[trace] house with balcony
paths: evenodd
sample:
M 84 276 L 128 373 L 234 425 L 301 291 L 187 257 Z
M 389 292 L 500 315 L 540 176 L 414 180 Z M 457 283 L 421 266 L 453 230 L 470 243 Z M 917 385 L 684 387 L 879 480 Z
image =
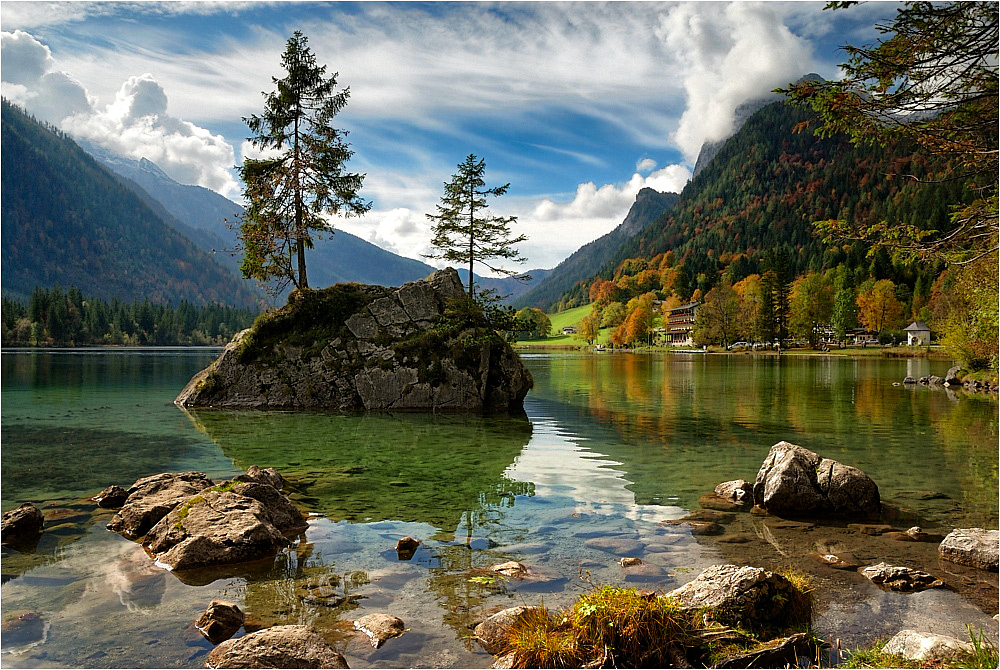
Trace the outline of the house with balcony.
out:
M 685 305 L 667 309 L 662 311 L 664 333 L 663 337 L 665 344 L 676 346 L 693 346 L 693 332 L 697 311 L 702 302 L 695 302 Z

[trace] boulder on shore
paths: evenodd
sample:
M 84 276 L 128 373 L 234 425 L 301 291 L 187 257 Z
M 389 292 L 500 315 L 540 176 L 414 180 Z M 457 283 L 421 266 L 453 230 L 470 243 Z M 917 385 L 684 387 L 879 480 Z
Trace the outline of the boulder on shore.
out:
M 213 481 L 201 472 L 185 472 L 183 473 L 164 473 L 137 480 L 128 490 L 128 497 L 120 510 L 108 523 L 107 528 L 131 540 L 138 540 L 143 536 L 158 522 L 180 503 L 201 491 L 214 485 Z
M 316 630 L 309 626 L 295 625 L 284 625 L 264 629 L 233 640 L 223 642 L 210 652 L 206 660 L 206 667 L 215 668 L 336 668 L 341 669 L 349 667 L 341 654 L 332 648 Z
M 882 653 L 897 655 L 913 661 L 945 661 L 959 654 L 972 652 L 972 647 L 970 643 L 952 637 L 907 629 L 901 631 L 891 638 L 882 648 Z
M 44 518 L 37 506 L 30 502 L 26 502 L 14 509 L 2 514 L 2 526 L 0 526 L 0 536 L 3 544 L 25 544 L 37 539 L 42 532 L 44 524 Z
M 293 291 L 286 306 L 258 318 L 253 327 L 236 335 L 216 361 L 192 379 L 174 402 L 185 407 L 320 409 L 521 411 L 523 399 L 534 382 L 514 350 L 496 333 L 479 308 L 468 300 L 456 270 L 449 268 L 396 289 L 355 284 L 339 284 L 323 290 Z
M 939 547 L 939 556 L 952 562 L 994 572 L 998 572 L 998 545 L 1000 545 L 1000 530 L 987 530 L 980 528 L 955 529 L 944 538 Z
M 881 506 L 878 487 L 866 474 L 859 469 L 825 458 L 803 447 L 783 441 L 772 446 L 759 471 L 753 486 L 754 503 L 773 515 L 793 517 L 840 516 L 844 515 L 874 517 L 880 513 Z
M 808 607 L 788 579 L 776 573 L 756 567 L 727 564 L 711 566 L 685 585 L 666 594 L 688 609 L 713 608 L 720 624 L 732 625 L 777 626 L 782 628 L 801 622 L 790 620 L 795 617 L 808 616 Z

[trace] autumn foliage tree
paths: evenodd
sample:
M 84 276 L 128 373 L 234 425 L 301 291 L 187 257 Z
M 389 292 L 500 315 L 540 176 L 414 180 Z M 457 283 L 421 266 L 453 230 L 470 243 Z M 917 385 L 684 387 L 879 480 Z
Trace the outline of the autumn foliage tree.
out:
M 919 259 L 941 258 L 951 263 L 965 264 L 998 251 L 998 70 L 997 47 L 1000 30 L 1000 11 L 996 2 L 906 2 L 889 24 L 876 26 L 882 36 L 872 45 L 844 47 L 849 60 L 841 66 L 845 77 L 835 82 L 804 81 L 785 90 L 792 99 L 809 103 L 821 120 L 815 132 L 823 137 L 845 132 L 858 142 L 884 146 L 902 137 L 915 143 L 924 154 L 944 158 L 952 167 L 951 178 L 963 180 L 974 195 L 968 203 L 954 206 L 950 229 L 934 230 L 905 221 L 885 221 L 873 224 L 844 220 L 824 221 L 824 228 L 831 237 L 852 237 L 895 248 Z M 856 4 L 850 1 L 830 3 L 834 9 Z
M 740 317 L 740 303 L 738 295 L 730 284 L 724 283 L 708 291 L 703 302 L 696 313 L 694 332 L 694 340 L 696 344 L 720 344 L 727 346 L 736 339 Z
M 873 282 L 866 282 L 859 291 L 857 299 L 859 321 L 863 327 L 872 332 L 879 333 L 887 329 L 900 328 L 903 315 L 903 307 L 896 295 L 896 285 L 890 280 L 884 279 Z
M 819 342 L 822 331 L 830 324 L 833 308 L 833 284 L 821 273 L 810 273 L 792 283 L 790 303 L 790 327 L 795 335 L 806 339 L 810 347 L 815 348 Z

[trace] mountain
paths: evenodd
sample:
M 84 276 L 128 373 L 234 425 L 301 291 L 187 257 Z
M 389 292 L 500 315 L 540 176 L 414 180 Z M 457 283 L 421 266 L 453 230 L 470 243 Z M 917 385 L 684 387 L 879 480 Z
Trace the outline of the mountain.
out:
M 189 239 L 166 222 L 138 196 L 65 135 L 39 123 L 5 100 L 2 104 L 2 226 L 3 294 L 27 300 L 35 286 L 77 286 L 84 294 L 108 300 L 115 298 L 175 303 L 184 300 L 200 304 L 217 303 L 248 305 L 257 302 L 253 292 Z
M 726 137 L 718 141 L 712 142 L 705 142 L 700 149 L 693 171 L 693 177 L 697 176 L 711 161 L 728 139 L 738 132 L 752 115 L 767 105 L 784 98 L 775 92 L 756 99 L 745 101 L 734 110 L 734 121 L 732 129 Z M 797 85 L 809 81 L 821 82 L 826 81 L 816 73 L 810 73 L 802 77 L 793 84 Z
M 518 307 L 532 306 L 549 312 L 558 303 L 561 296 L 572 289 L 578 282 L 593 276 L 595 269 L 602 267 L 628 239 L 638 234 L 648 225 L 659 218 L 677 202 L 679 195 L 674 193 L 662 193 L 649 188 L 643 188 L 636 194 L 636 199 L 622 223 L 612 231 L 580 248 L 549 272 L 546 277 L 533 288 L 514 300 L 514 305 Z
M 789 277 L 845 265 L 859 283 L 869 276 L 912 284 L 915 270 L 895 266 L 884 252 L 868 259 L 868 247 L 860 242 L 825 243 L 812 222 L 836 219 L 875 225 L 882 221 L 908 223 L 925 230 L 949 230 L 950 204 L 964 202 L 970 197 L 962 179 L 947 179 L 949 165 L 916 152 L 913 146 L 901 142 L 879 147 L 852 144 L 846 136 L 819 138 L 809 131 L 796 130 L 815 119 L 810 109 L 774 101 L 754 113 L 738 131 L 721 146 L 713 159 L 686 185 L 674 207 L 621 245 L 594 275 L 623 286 L 622 273 L 635 277 L 646 271 L 642 290 L 663 290 L 686 300 L 698 288 L 703 294 L 723 277 L 734 283 L 751 274 L 760 273 L 765 253 L 785 255 L 784 267 Z M 564 306 L 588 303 L 588 283 L 581 284 L 562 297 Z
M 214 250 L 221 256 L 229 256 L 231 267 L 239 267 L 239 256 L 225 252 L 236 247 L 235 229 L 243 213 L 243 207 L 212 191 L 199 186 L 179 184 L 152 162 L 144 158 L 138 161 L 118 155 L 91 143 L 83 143 L 84 147 L 111 170 L 137 184 L 177 219 L 204 234 L 191 236 L 206 250 Z M 321 288 L 337 283 L 350 282 L 394 286 L 426 277 L 436 269 L 425 263 L 396 255 L 345 231 L 337 230 L 334 235 L 316 239 L 314 248 L 306 255 L 311 286 Z
M 80 141 L 81 145 L 102 163 L 129 183 L 137 186 L 168 214 L 165 219 L 207 251 L 215 253 L 219 261 L 238 271 L 240 260 L 237 254 L 225 253 L 236 246 L 235 232 L 228 226 L 237 224 L 243 213 L 243 207 L 208 189 L 177 183 L 152 162 L 144 158 L 138 161 L 121 156 L 90 142 Z M 346 282 L 394 286 L 426 277 L 436 270 L 426 263 L 396 255 L 345 231 L 338 230 L 333 236 L 315 240 L 315 248 L 306 256 L 311 286 L 320 287 Z M 500 295 L 518 296 L 546 277 L 548 270 L 530 270 L 532 280 L 527 282 L 476 276 L 477 286 L 496 289 Z M 463 282 L 467 282 L 468 271 L 459 269 Z

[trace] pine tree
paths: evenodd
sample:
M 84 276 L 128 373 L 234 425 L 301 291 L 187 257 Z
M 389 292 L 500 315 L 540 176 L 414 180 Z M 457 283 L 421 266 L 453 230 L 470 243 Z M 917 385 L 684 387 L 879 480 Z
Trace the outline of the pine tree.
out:
M 444 186 L 445 191 L 437 208 L 437 214 L 426 214 L 433 223 L 434 236 L 431 243 L 439 252 L 425 256 L 458 263 L 467 263 L 469 270 L 469 296 L 474 299 L 474 264 L 477 260 L 495 273 L 507 276 L 517 276 L 518 272 L 493 265 L 489 262 L 495 258 L 519 262 L 525 261 L 513 246 L 528 239 L 524 234 L 513 238 L 509 226 L 517 220 L 515 216 L 501 217 L 486 214 L 487 204 L 486 196 L 500 197 L 506 193 L 510 184 L 485 189 L 485 160 L 470 154 L 458 167 L 458 172 Z
M 270 289 L 276 294 L 290 282 L 300 289 L 308 288 L 305 251 L 312 248 L 314 233 L 330 231 L 330 225 L 323 215 L 361 215 L 372 207 L 358 196 L 365 175 L 345 172 L 344 165 L 353 154 L 345 138 L 348 132 L 332 127 L 333 118 L 348 102 L 349 88 L 337 91 L 337 74 L 326 77 L 326 66 L 317 64 L 306 37 L 296 31 L 288 41 L 281 62 L 288 75 L 282 79 L 272 78 L 277 91 L 265 95 L 265 112 L 244 119 L 253 135 L 248 139 L 254 147 L 276 157 L 246 159 L 239 169 L 248 206 L 241 222 L 240 237 L 244 253 L 241 269 L 244 276 L 264 283 L 277 281 Z

